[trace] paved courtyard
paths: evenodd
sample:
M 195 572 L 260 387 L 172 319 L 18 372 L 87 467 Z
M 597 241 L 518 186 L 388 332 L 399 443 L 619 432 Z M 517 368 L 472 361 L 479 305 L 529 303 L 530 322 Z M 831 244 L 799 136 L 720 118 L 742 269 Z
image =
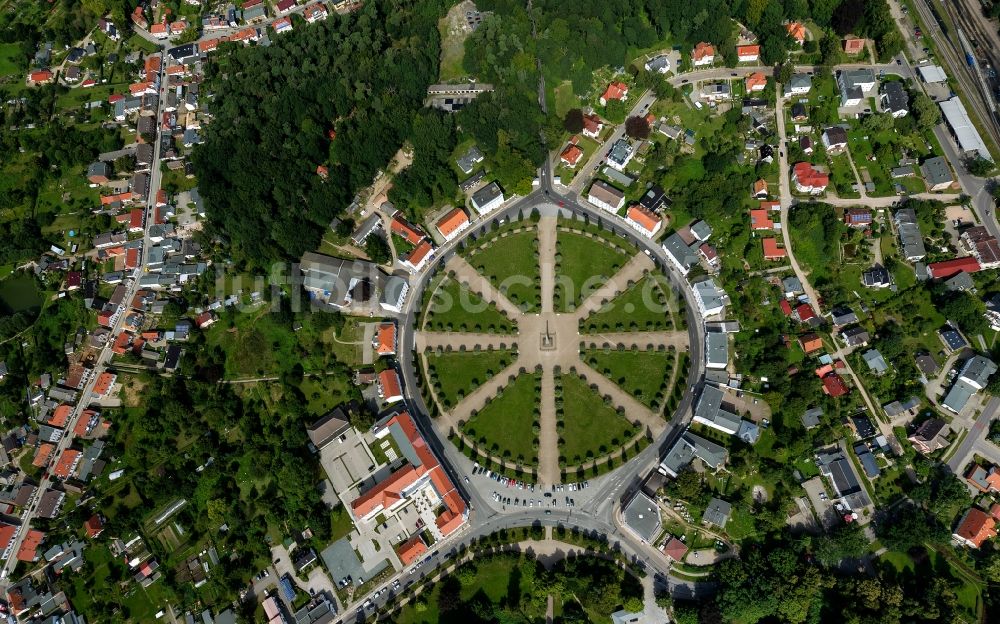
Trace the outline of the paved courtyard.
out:
M 538 224 L 541 305 L 539 312 L 523 313 L 457 253 L 445 265 L 446 271 L 453 271 L 456 279 L 509 315 L 517 326 L 517 335 L 502 335 L 417 331 L 416 344 L 418 352 L 439 347 L 460 350 L 517 347 L 517 358 L 506 368 L 471 392 L 451 410 L 442 409 L 437 424 L 446 432 L 451 429 L 461 431 L 461 425 L 482 409 L 521 368 L 530 371 L 541 368 L 538 468 L 539 482 L 546 485 L 560 483 L 559 446 L 555 389 L 555 372 L 557 368 L 564 372 L 574 369 L 595 385 L 600 396 L 610 396 L 615 406 L 624 408 L 626 420 L 640 422 L 643 430 L 649 429 L 655 437 L 667 426 L 661 416 L 585 364 L 580 357 L 581 342 L 597 346 L 622 344 L 629 348 L 649 350 L 671 346 L 680 351 L 687 348 L 687 331 L 619 332 L 581 336 L 579 329 L 581 321 L 623 292 L 649 272 L 656 271 L 651 258 L 638 252 L 604 284 L 587 295 L 586 299 L 572 312 L 556 313 L 554 309 L 558 220 L 553 216 L 543 216 Z

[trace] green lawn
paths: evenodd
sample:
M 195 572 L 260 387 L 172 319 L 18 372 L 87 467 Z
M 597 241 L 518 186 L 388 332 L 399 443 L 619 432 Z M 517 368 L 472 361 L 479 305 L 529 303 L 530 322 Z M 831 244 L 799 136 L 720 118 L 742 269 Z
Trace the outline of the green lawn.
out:
M 661 278 L 648 276 L 642 279 L 610 301 L 606 305 L 583 320 L 581 330 L 586 333 L 592 333 L 614 331 L 668 331 L 674 328 L 667 297 L 657 281 Z
M 0 77 L 17 75 L 21 70 L 21 45 L 18 43 L 4 43 L 0 45 Z
M 534 446 L 536 435 L 532 427 L 539 402 L 540 382 L 535 374 L 521 374 L 506 386 L 504 390 L 464 425 L 464 432 L 491 453 L 530 465 L 537 464 L 537 452 Z
M 564 424 L 560 432 L 561 463 L 579 464 L 590 458 L 602 456 L 618 449 L 634 434 L 631 424 L 610 405 L 606 404 L 598 394 L 579 376 L 567 373 L 562 375 L 559 381 L 561 385 L 563 406 L 560 418 Z
M 536 310 L 540 306 L 539 268 L 537 254 L 537 235 L 534 227 L 502 236 L 498 234 L 471 250 L 467 259 L 478 271 L 489 279 L 499 291 L 510 299 L 513 304 L 528 312 Z
M 674 368 L 676 354 L 672 351 L 644 351 L 589 349 L 581 354 L 583 360 L 590 366 L 616 384 L 642 403 L 652 408 L 659 408 L 669 389 L 670 376 Z
M 434 387 L 439 399 L 446 409 L 456 405 L 467 395 L 512 363 L 514 358 L 509 350 L 497 351 L 482 351 L 431 353 L 425 354 Z
M 510 334 L 515 332 L 515 325 L 494 304 L 485 302 L 480 296 L 465 285 L 453 279 L 445 278 L 434 292 L 425 318 L 426 328 L 435 331 L 490 333 Z
M 572 83 L 569 81 L 565 81 L 554 88 L 554 103 L 556 115 L 561 118 L 564 117 L 569 110 L 579 106 L 579 99 L 573 92 Z
M 629 257 L 626 253 L 599 240 L 573 232 L 559 231 L 557 241 L 554 306 L 557 311 L 572 311 L 594 291 L 599 288 L 627 262 Z

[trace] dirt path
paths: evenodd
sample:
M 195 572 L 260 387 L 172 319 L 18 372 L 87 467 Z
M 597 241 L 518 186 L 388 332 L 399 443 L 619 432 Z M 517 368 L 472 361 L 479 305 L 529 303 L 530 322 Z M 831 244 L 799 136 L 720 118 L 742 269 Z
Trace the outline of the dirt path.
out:
M 540 426 L 539 441 L 539 471 L 538 475 L 540 483 L 544 485 L 558 484 L 561 480 L 559 464 L 559 440 L 555 402 L 555 389 L 554 372 L 550 366 L 543 369 L 541 384 Z
M 557 243 L 557 217 L 542 217 L 539 222 L 538 228 L 541 295 L 541 315 L 553 315 L 553 301 L 555 278 L 555 259 Z
M 447 270 L 454 272 L 456 280 L 466 285 L 473 291 L 477 293 L 486 301 L 494 304 L 510 318 L 517 319 L 523 312 L 494 287 L 487 277 L 482 275 L 461 256 L 455 254 L 447 262 L 445 266 Z

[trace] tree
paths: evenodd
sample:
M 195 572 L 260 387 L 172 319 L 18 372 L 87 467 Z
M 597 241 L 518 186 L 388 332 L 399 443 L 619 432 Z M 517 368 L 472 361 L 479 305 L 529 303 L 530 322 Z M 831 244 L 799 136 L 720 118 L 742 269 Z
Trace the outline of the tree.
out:
M 935 300 L 938 309 L 946 318 L 955 322 L 966 332 L 974 335 L 985 332 L 988 326 L 984 316 L 985 306 L 981 299 L 966 292 L 950 292 Z
M 626 134 L 633 139 L 646 139 L 650 134 L 650 127 L 645 118 L 637 116 L 627 118 L 625 125 Z
M 840 41 L 831 31 L 825 31 L 819 45 L 821 60 L 821 64 L 826 67 L 831 67 L 838 64 L 842 57 L 842 49 Z
M 895 120 L 890 113 L 874 113 L 864 118 L 862 126 L 866 132 L 873 134 L 884 132 L 893 128 Z
M 993 171 L 995 167 L 994 163 L 977 155 L 977 156 L 966 158 L 963 162 L 968 172 L 972 175 L 980 177 L 984 177 L 988 175 Z
M 579 134 L 584 128 L 584 118 L 583 111 L 578 108 L 568 110 L 563 122 L 563 126 L 566 131 L 572 134 Z
M 775 77 L 777 81 L 783 85 L 787 85 L 791 80 L 794 70 L 794 65 L 790 62 L 785 62 L 777 67 Z
M 381 236 L 373 234 L 368 236 L 365 242 L 365 250 L 366 254 L 371 261 L 377 264 L 386 264 L 390 262 L 392 258 L 391 250 L 386 239 Z

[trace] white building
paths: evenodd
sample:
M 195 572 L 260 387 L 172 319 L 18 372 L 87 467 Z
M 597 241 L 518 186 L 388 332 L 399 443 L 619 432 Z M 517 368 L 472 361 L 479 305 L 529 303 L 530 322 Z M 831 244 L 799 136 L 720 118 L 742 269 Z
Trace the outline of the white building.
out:
M 494 181 L 475 192 L 472 196 L 471 201 L 472 205 L 480 215 L 485 214 L 501 206 L 505 200 L 502 190 L 496 181 Z
M 601 180 L 595 180 L 591 187 L 587 198 L 588 202 L 607 211 L 615 213 L 624 205 L 624 194 L 623 192 Z
M 693 289 L 697 305 L 703 318 L 707 318 L 723 312 L 729 300 L 728 295 L 715 283 L 714 279 L 711 278 L 706 280 L 693 284 Z

